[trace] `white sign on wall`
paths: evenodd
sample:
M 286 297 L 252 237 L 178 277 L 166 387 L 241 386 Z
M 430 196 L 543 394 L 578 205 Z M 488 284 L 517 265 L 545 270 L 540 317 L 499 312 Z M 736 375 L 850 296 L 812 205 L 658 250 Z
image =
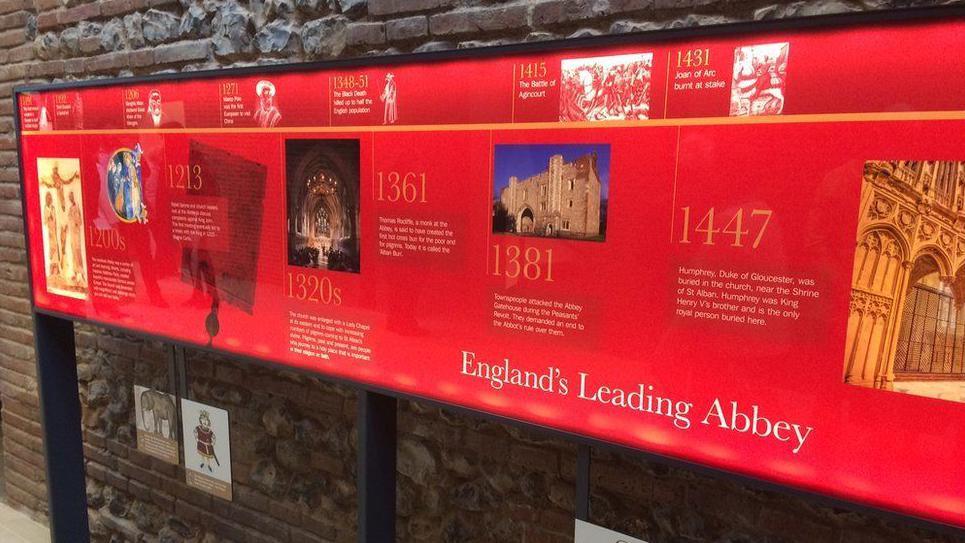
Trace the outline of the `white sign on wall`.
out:
M 230 449 L 229 422 L 228 411 L 182 398 L 181 405 L 184 441 L 186 484 L 226 500 L 232 500 L 232 483 Z
M 648 543 L 643 540 L 631 537 L 612 530 L 608 529 L 580 520 L 575 520 L 575 543 Z
M 179 464 L 180 459 L 178 434 L 179 430 L 177 406 L 177 398 L 173 395 L 138 385 L 134 385 L 135 416 L 137 433 L 137 449 L 151 456 L 172 464 Z

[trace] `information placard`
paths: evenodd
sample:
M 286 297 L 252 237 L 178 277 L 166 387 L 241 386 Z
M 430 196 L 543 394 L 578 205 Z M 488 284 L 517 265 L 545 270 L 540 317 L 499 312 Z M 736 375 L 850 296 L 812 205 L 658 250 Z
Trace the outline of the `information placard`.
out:
M 575 520 L 574 539 L 575 543 L 647 543 L 645 541 L 622 534 L 585 521 Z
M 22 89 L 17 95 L 21 162 L 34 305 L 38 309 L 240 354 L 371 386 L 482 411 L 943 523 L 965 527 L 965 272 L 965 65 L 951 52 L 965 50 L 965 20 L 947 19 L 746 33 L 727 32 L 680 39 L 637 37 L 322 65 L 116 80 L 91 86 Z

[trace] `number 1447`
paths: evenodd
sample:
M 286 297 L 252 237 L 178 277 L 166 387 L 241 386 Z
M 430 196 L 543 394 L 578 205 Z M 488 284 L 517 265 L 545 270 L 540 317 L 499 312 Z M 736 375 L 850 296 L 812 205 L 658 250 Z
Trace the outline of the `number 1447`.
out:
M 705 245 L 716 245 L 721 239 L 731 247 L 745 247 L 749 243 L 752 249 L 759 248 L 773 214 L 773 210 L 767 209 L 751 209 L 747 214 L 743 208 L 739 208 L 732 214 L 728 214 L 722 217 L 717 214 L 714 207 L 709 208 L 698 221 L 694 222 L 694 215 L 690 206 L 681 207 L 682 215 L 682 233 L 678 241 L 683 244 L 696 243 L 701 243 Z M 722 229 L 719 225 L 726 220 Z

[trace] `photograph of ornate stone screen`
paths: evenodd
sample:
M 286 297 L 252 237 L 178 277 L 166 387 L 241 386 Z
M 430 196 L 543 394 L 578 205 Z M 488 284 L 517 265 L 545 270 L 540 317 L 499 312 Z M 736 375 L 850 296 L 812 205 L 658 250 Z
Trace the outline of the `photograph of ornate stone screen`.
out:
M 965 402 L 965 239 L 961 227 L 964 217 L 965 161 L 871 161 L 865 164 L 854 266 L 844 373 L 845 383 L 960 402 Z

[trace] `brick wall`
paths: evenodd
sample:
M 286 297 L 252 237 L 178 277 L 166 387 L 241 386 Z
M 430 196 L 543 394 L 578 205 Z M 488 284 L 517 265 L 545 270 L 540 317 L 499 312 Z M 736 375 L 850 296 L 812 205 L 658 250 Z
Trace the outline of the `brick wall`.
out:
M 6 501 L 43 518 L 46 506 L 25 270 L 10 90 L 19 83 L 143 74 L 249 64 L 442 49 L 606 33 L 951 2 L 823 1 L 782 3 L 732 0 L 551 0 L 502 2 L 479 0 L 0 0 L 0 243 L 0 389 Z M 194 351 L 186 352 L 190 398 L 230 410 L 236 500 L 229 504 L 185 487 L 183 470 L 143 456 L 135 449 L 132 384 L 168 388 L 167 361 L 170 347 L 89 328 L 78 329 L 80 391 L 83 401 L 91 524 L 94 541 L 286 542 L 355 540 L 355 396 L 353 391 L 284 371 L 264 369 Z M 575 447 L 534 433 L 402 401 L 399 425 L 399 534 L 402 541 L 568 541 L 572 528 Z M 600 452 L 594 457 L 594 520 L 654 542 L 845 542 L 956 541 L 952 537 L 739 484 L 618 454 Z

